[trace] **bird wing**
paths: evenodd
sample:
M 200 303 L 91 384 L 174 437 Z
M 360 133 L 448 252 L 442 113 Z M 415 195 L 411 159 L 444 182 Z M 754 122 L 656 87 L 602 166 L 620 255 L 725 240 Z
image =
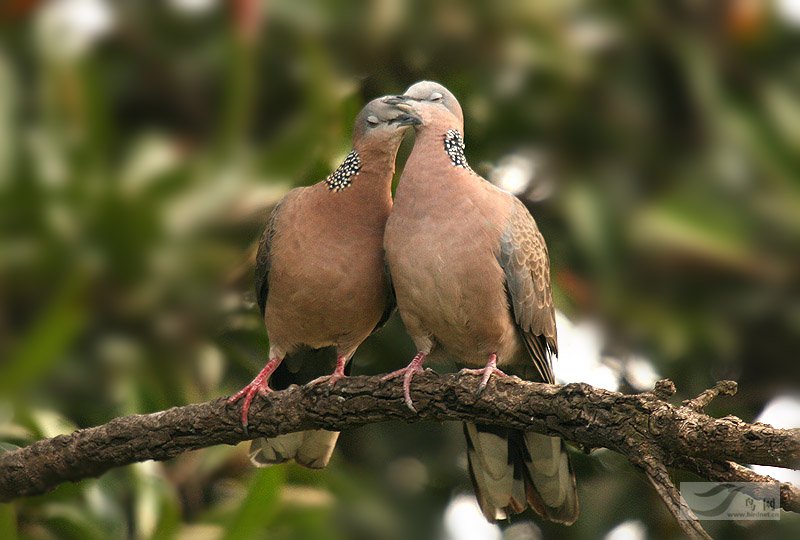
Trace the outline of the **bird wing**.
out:
M 382 314 L 380 319 L 371 333 L 374 333 L 381 329 L 388 321 L 394 312 L 397 306 L 396 301 L 396 297 L 388 264 L 384 263 L 384 271 L 386 282 L 386 306 Z
M 515 321 L 526 348 L 542 381 L 550 383 L 555 383 L 549 355 L 557 355 L 557 339 L 555 317 L 550 281 L 549 257 L 546 244 L 533 218 L 525 206 L 514 197 L 513 209 L 506 228 L 502 235 L 498 260 L 505 273 L 506 287 Z
M 260 239 L 257 252 L 254 273 L 254 281 L 256 296 L 262 318 L 264 318 L 269 289 L 269 275 L 271 264 L 271 258 L 270 251 L 273 240 L 279 225 L 279 219 L 281 215 L 304 188 L 298 188 L 291 191 L 280 201 L 274 207 L 270 215 L 265 229 Z

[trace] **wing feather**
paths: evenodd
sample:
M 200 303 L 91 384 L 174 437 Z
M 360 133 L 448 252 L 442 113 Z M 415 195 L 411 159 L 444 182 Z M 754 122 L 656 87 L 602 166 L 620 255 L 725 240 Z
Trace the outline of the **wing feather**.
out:
M 373 334 L 382 328 L 388 321 L 396 309 L 396 297 L 391 276 L 388 265 L 384 263 L 384 271 L 386 282 L 386 306 L 378 323 L 371 333 Z
M 515 321 L 526 348 L 542 381 L 550 383 L 555 382 L 551 364 L 551 356 L 557 355 L 557 339 L 554 307 L 552 299 L 548 250 L 544 240 L 533 218 L 527 209 L 518 199 L 514 198 L 514 208 L 502 237 L 498 260 L 505 273 L 506 287 Z
M 296 188 L 287 193 L 275 206 L 271 212 L 264 231 L 259 241 L 254 272 L 254 281 L 256 296 L 262 318 L 264 317 L 269 290 L 269 275 L 271 264 L 271 245 L 274 239 L 278 227 L 281 214 L 286 211 L 287 207 L 291 207 L 291 202 L 306 188 Z

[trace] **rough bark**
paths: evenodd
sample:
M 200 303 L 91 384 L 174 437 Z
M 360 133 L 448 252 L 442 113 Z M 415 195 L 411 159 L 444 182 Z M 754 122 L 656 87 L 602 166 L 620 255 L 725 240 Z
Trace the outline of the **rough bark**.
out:
M 627 395 L 576 383 L 562 386 L 528 382 L 511 377 L 493 379 L 483 393 L 476 395 L 477 378 L 469 374 L 440 375 L 427 371 L 413 378 L 412 392 L 417 414 L 405 407 L 400 383 L 374 377 L 349 377 L 332 386 L 325 384 L 292 388 L 255 399 L 251 409 L 249 434 L 240 425 L 239 405 L 229 405 L 224 398 L 145 415 L 120 417 L 100 426 L 49 439 L 0 455 L 0 502 L 45 493 L 61 483 L 95 477 L 112 468 L 144 460 L 166 460 L 181 453 L 218 444 L 234 444 L 259 436 L 270 436 L 312 428 L 341 430 L 383 421 L 465 420 L 558 435 L 586 450 L 603 447 L 620 452 L 645 473 L 674 515 L 685 505 L 667 473 L 667 466 L 684 468 L 712 481 L 772 480 L 756 474 L 736 463 L 796 468 L 800 462 L 800 430 L 786 430 L 759 423 L 749 424 L 735 417 L 711 418 L 702 409 L 718 394 L 734 394 L 735 383 L 725 381 L 680 406 L 667 402 L 675 388 L 670 381 L 660 381 L 653 392 Z M 798 511 L 798 488 L 784 483 L 780 505 L 787 511 Z M 694 537 L 705 537 L 699 522 L 680 521 L 685 533 Z

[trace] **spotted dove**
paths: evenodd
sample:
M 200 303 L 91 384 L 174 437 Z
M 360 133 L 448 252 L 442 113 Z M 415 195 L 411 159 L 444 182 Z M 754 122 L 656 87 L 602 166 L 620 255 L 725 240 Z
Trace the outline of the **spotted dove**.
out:
M 338 168 L 324 180 L 311 186 L 294 189 L 286 195 L 273 211 L 259 244 L 255 273 L 257 299 L 269 339 L 269 360 L 254 380 L 228 400 L 232 403 L 243 398 L 242 423 L 247 428 L 250 404 L 255 395 L 269 393 L 272 374 L 277 388 L 304 383 L 335 366 L 332 375 L 312 381 L 333 383 L 345 376 L 346 366 L 360 344 L 373 332 L 383 325 L 394 309 L 394 300 L 385 270 L 382 243 L 385 224 L 392 206 L 391 187 L 397 150 L 407 128 L 417 120 L 413 115 L 394 108 L 380 100 L 373 100 L 362 109 L 355 121 L 352 150 Z M 336 432 L 313 430 L 253 440 L 250 451 L 251 461 L 262 466 L 291 460 L 310 468 L 321 468 L 327 465 L 338 437 Z
M 554 383 L 550 357 L 558 352 L 547 248 L 531 214 L 517 198 L 484 180 L 470 168 L 464 155 L 463 114 L 455 96 L 440 84 L 426 81 L 411 86 L 403 97 L 386 98 L 397 106 L 419 117 L 414 147 L 405 165 L 396 193 L 394 206 L 386 227 L 384 246 L 400 315 L 419 352 L 407 367 L 386 377 L 403 376 L 406 402 L 413 411 L 409 382 L 430 354 L 446 356 L 482 375 L 478 389 L 480 393 L 492 375 L 514 374 L 524 379 Z M 467 441 L 470 476 L 481 508 L 488 520 L 504 519 L 530 506 L 545 519 L 571 525 L 579 515 L 575 479 L 562 439 L 489 425 L 465 423 L 464 430 Z

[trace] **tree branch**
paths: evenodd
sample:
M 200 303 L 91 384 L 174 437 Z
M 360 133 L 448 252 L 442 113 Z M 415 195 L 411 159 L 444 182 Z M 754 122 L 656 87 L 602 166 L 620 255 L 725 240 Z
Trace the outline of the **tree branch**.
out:
M 705 532 L 695 514 L 689 507 L 672 481 L 663 460 L 658 458 L 654 454 L 646 452 L 631 460 L 644 471 L 648 479 L 684 532 L 689 538 L 711 540 L 710 536 Z
M 733 462 L 713 462 L 697 458 L 687 458 L 683 459 L 670 460 L 670 465 L 693 472 L 698 476 L 709 481 L 720 482 L 750 482 L 763 484 L 768 483 L 779 483 L 776 479 L 769 476 L 761 475 L 748 468 Z M 780 486 L 780 505 L 783 510 L 800 513 L 800 487 L 781 481 Z M 752 492 L 761 499 L 759 489 Z
M 383 421 L 464 420 L 557 435 L 587 449 L 603 447 L 618 451 L 643 470 L 674 514 L 686 508 L 667 472 L 667 465 L 681 467 L 712 481 L 770 481 L 735 463 L 797 468 L 800 461 L 800 430 L 777 429 L 763 423 L 748 424 L 735 417 L 711 418 L 702 409 L 719 393 L 733 394 L 736 385 L 724 381 L 680 407 L 666 401 L 675 391 L 671 381 L 660 381 L 653 392 L 626 395 L 581 384 L 551 385 L 523 381 L 513 377 L 493 378 L 485 391 L 477 396 L 477 377 L 467 374 L 437 375 L 429 370 L 413 379 L 412 392 L 418 413 L 413 413 L 404 405 L 401 384 L 376 377 L 349 377 L 332 386 L 321 384 L 287 389 L 256 398 L 251 409 L 249 436 L 241 427 L 238 405 L 228 405 L 224 398 L 150 414 L 117 418 L 103 425 L 46 440 L 0 455 L 0 502 L 45 493 L 61 483 L 98 476 L 112 468 L 144 460 L 166 460 L 181 453 L 218 444 L 236 444 L 244 440 L 314 428 L 341 430 Z M 791 511 L 798 511 L 798 488 L 787 484 L 781 490 L 781 507 Z M 680 522 L 686 533 L 700 538 L 705 534 L 697 521 Z

